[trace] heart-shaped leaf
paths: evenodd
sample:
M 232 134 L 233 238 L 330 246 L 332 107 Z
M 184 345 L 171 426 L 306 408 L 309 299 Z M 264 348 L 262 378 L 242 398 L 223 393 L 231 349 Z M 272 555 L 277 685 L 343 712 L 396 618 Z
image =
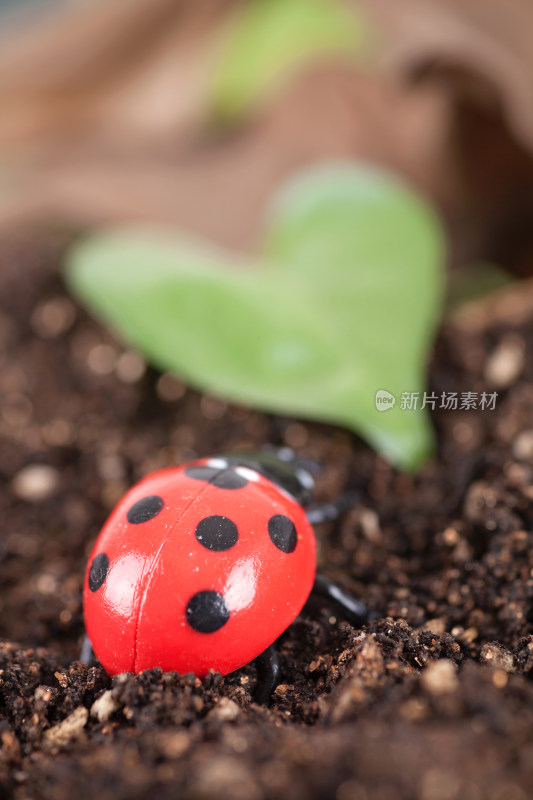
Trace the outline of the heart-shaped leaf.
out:
M 426 361 L 441 304 L 443 247 L 440 226 L 431 211 L 410 191 L 381 171 L 346 164 L 313 169 L 291 182 L 274 205 L 265 238 L 264 257 L 251 264 L 250 260 L 178 235 L 155 230 L 123 229 L 90 237 L 71 252 L 67 274 L 71 287 L 91 308 L 159 367 L 177 372 L 197 387 L 267 410 L 342 424 L 362 434 L 397 465 L 413 468 L 431 451 L 432 435 L 425 411 L 401 408 L 400 393 L 423 392 Z M 383 390 L 396 396 L 396 406 L 376 404 L 376 392 Z

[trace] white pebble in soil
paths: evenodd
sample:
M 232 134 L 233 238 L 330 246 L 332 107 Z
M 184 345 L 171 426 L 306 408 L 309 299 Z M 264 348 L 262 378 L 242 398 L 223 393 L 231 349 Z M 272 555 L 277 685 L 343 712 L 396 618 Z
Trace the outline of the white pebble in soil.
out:
M 520 375 L 523 369 L 525 361 L 525 344 L 523 338 L 515 334 L 510 334 L 503 337 L 497 347 L 493 350 L 488 359 L 485 366 L 484 376 L 489 386 L 495 389 L 504 389 L 509 387 L 515 383 Z
M 513 444 L 513 455 L 520 461 L 533 461 L 533 429 L 529 429 L 519 433 Z
M 440 695 L 454 692 L 458 687 L 457 670 L 455 664 L 448 659 L 442 659 L 432 663 L 421 673 L 421 684 L 425 692 L 432 695 Z
M 65 719 L 51 728 L 45 731 L 44 736 L 45 744 L 55 749 L 58 749 L 67 746 L 72 740 L 79 739 L 83 734 L 83 730 L 87 722 L 89 713 L 85 707 L 81 706 L 76 709 Z
M 12 482 L 11 487 L 14 495 L 21 499 L 31 503 L 38 503 L 50 497 L 57 490 L 59 483 L 59 471 L 52 466 L 44 464 L 31 464 L 19 471 L 15 476 Z
M 106 690 L 92 705 L 90 711 L 90 715 L 97 718 L 99 722 L 104 722 L 108 721 L 112 714 L 119 708 L 119 704 L 113 694 L 113 690 Z

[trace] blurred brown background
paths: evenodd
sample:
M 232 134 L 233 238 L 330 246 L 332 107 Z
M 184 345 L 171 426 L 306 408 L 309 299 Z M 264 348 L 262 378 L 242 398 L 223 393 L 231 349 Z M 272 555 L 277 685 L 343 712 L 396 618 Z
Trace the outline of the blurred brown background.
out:
M 338 157 L 372 160 L 393 168 L 427 192 L 441 208 L 449 225 L 454 264 L 490 259 L 523 276 L 531 273 L 533 254 L 533 7 L 528 0 L 449 0 L 389 2 L 385 0 L 362 0 L 347 5 L 364 18 L 372 35 L 364 56 L 349 64 L 330 56 L 317 58 L 289 76 L 259 107 L 231 125 L 220 125 L 213 113 L 212 88 L 222 42 L 246 3 L 235 0 L 88 0 L 40 6 L 3 14 L 0 39 L 0 229 L 43 222 L 77 226 L 126 219 L 154 220 L 175 224 L 233 246 L 253 247 L 265 201 L 280 179 L 302 165 Z

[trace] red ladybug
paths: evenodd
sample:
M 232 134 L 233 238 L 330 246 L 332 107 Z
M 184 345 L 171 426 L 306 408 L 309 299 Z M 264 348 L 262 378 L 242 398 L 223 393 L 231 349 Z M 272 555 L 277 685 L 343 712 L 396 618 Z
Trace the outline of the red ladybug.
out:
M 307 504 L 314 481 L 309 470 L 297 464 L 289 450 L 280 455 L 220 456 L 153 473 L 130 489 L 109 517 L 93 548 L 84 581 L 84 612 L 88 640 L 81 658 L 89 661 L 90 647 L 108 673 L 138 672 L 155 667 L 204 677 L 211 668 L 225 676 L 256 658 L 261 672 L 256 699 L 267 700 L 279 677 L 279 663 L 272 644 L 299 614 L 314 588 L 343 606 L 349 617 L 359 622 L 367 617 L 365 606 L 326 580 L 315 576 L 315 538 L 311 522 L 335 516 L 339 508 L 329 505 L 307 515 L 301 503 Z

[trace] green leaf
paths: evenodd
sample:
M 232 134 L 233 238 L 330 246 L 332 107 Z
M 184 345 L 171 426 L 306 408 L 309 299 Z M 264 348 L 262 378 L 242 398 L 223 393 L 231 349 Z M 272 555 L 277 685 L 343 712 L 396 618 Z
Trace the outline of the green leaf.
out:
M 213 100 L 215 111 L 221 118 L 233 118 L 257 103 L 270 89 L 308 61 L 333 54 L 354 57 L 363 50 L 368 41 L 370 28 L 353 8 L 349 10 L 339 0 L 256 0 L 241 11 L 226 40 L 215 73 L 216 77 L 213 88 Z
M 447 301 L 447 313 L 453 317 L 454 312 L 461 309 L 463 304 L 480 299 L 490 293 L 511 285 L 516 282 L 516 278 L 499 265 L 487 262 L 488 263 L 476 263 L 464 265 L 450 277 Z
M 413 469 L 431 452 L 432 434 L 426 412 L 400 409 L 401 392 L 423 392 L 426 361 L 441 306 L 443 249 L 441 229 L 433 213 L 410 191 L 382 171 L 345 164 L 312 169 L 290 183 L 273 206 L 265 236 L 264 255 L 255 262 L 178 235 L 154 230 L 120 230 L 91 237 L 71 252 L 66 276 L 75 293 L 156 365 L 184 376 L 195 386 L 262 409 L 345 425 L 365 437 L 396 464 Z M 396 395 L 396 407 L 383 412 L 376 409 L 375 396 L 380 389 Z

